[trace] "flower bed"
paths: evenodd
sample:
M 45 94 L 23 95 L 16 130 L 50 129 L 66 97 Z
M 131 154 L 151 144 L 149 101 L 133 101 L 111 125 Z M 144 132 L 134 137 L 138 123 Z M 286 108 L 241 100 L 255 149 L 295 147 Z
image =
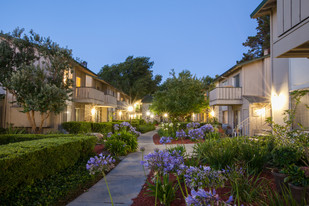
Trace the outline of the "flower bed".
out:
M 176 140 L 174 139 L 169 143 L 165 143 L 168 144 L 193 144 L 198 142 L 194 141 L 193 141 L 189 139 L 180 139 Z M 153 137 L 153 141 L 155 145 L 163 145 L 160 142 L 160 136 L 156 133 Z M 205 140 L 201 140 L 199 141 L 203 141 Z

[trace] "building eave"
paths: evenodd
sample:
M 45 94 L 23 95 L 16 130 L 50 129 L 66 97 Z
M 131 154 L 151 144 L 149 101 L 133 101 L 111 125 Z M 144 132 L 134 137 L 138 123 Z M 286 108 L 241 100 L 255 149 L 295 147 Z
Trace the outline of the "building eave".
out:
M 263 16 L 268 15 L 273 7 L 276 6 L 276 0 L 263 0 L 258 6 L 251 14 L 250 17 L 253 18 L 257 18 Z

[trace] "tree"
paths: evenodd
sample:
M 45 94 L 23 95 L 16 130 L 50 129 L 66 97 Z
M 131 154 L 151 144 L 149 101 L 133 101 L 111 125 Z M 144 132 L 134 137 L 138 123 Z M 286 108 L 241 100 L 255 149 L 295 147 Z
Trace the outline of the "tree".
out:
M 150 57 L 138 57 L 134 58 L 133 56 L 129 56 L 124 62 L 118 64 L 114 64 L 110 66 L 108 65 L 103 66 L 98 75 L 102 79 L 108 82 L 117 88 L 128 94 L 131 98 L 132 103 L 133 102 L 139 99 L 141 99 L 148 94 L 153 94 L 157 89 L 162 79 L 162 75 L 157 75 L 153 76 L 153 72 L 151 69 L 153 66 L 154 62 L 150 62 Z
M 255 58 L 262 57 L 264 54 L 264 50 L 270 48 L 270 16 L 265 16 L 257 18 L 258 26 L 256 27 L 257 33 L 255 36 L 249 36 L 246 41 L 246 42 L 243 43 L 243 46 L 251 48 L 246 52 L 248 53 L 243 53 L 243 56 L 241 60 L 236 62 L 238 63 L 236 64 L 241 63 Z
M 171 77 L 166 80 L 161 86 L 159 90 L 154 94 L 153 102 L 151 108 L 156 114 L 168 113 L 170 117 L 174 120 L 183 120 L 191 116 L 192 113 L 200 113 L 207 105 L 204 94 L 205 92 L 202 81 L 195 76 L 194 76 L 187 70 L 181 71 L 177 77 L 173 69 L 171 73 L 170 72 Z
M 41 118 L 39 126 L 39 132 L 42 132 L 42 128 L 45 121 L 51 113 L 58 114 L 65 109 L 67 100 L 71 100 L 71 92 L 72 80 L 68 78 L 72 60 L 71 50 L 59 47 L 59 45 L 53 42 L 48 38 L 43 38 L 31 30 L 29 36 L 25 34 L 22 38 L 24 30 L 18 28 L 11 34 L 4 34 L 1 31 L 0 56 L 4 55 L 6 58 L 0 58 L 0 84 L 4 87 L 15 97 L 15 102 L 22 107 L 22 112 L 26 114 L 33 133 L 37 132 L 37 126 L 35 118 L 35 112 L 39 112 Z

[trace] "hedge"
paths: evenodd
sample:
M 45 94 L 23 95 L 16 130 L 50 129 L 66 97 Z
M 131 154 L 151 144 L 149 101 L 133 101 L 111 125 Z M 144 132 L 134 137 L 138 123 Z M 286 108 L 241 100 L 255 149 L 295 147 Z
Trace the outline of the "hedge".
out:
M 154 124 L 148 124 L 144 125 L 139 125 L 137 129 L 139 132 L 144 133 L 155 130 L 155 128 Z
M 62 125 L 63 129 L 64 129 L 70 133 L 74 134 L 83 133 L 90 133 L 92 129 L 91 128 L 91 122 L 76 122 L 72 121 L 70 122 L 66 122 L 62 123 Z
M 47 135 L 37 134 L 3 134 L 5 135 L 0 135 L 0 145 L 1 145 L 18 142 L 27 141 L 42 139 L 48 138 L 65 137 L 69 137 L 73 135 L 71 134 L 66 134 L 68 135 L 60 134 L 51 134 Z
M 92 136 L 75 136 L 73 137 L 65 137 L 51 138 L 29 141 L 14 143 L 0 146 L 0 193 L 8 194 L 12 190 L 22 184 L 32 184 L 36 179 L 40 179 L 56 173 L 68 167 L 73 165 L 81 158 L 88 156 L 93 153 L 94 148 L 96 141 L 96 137 Z

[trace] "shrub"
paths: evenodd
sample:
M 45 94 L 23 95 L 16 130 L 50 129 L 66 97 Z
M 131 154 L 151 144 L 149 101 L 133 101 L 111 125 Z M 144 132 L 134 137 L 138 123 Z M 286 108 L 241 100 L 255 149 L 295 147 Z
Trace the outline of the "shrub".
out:
M 272 161 L 275 167 L 277 167 L 280 169 L 291 164 L 291 163 L 295 163 L 300 160 L 301 156 L 301 152 L 295 147 L 292 145 L 277 145 L 279 146 L 275 147 L 271 153 L 272 157 Z
M 136 150 L 138 146 L 138 144 L 137 137 L 133 134 L 127 131 L 121 131 L 121 132 L 114 134 L 111 136 L 111 139 L 115 139 L 123 141 L 128 147 L 128 152 L 132 152 L 136 151 Z
M 165 136 L 169 136 L 169 135 L 168 131 L 163 129 L 164 128 L 160 128 L 158 131 L 158 135 L 161 137 Z
M 18 142 L 27 141 L 42 139 L 48 138 L 65 137 L 71 137 L 74 135 L 70 134 L 65 135 L 63 134 L 51 134 L 47 135 L 37 134 L 3 134 L 5 135 L 0 135 L 0 145 L 1 145 Z
M 105 147 L 112 155 L 117 156 L 123 156 L 127 154 L 129 147 L 124 141 L 117 139 L 110 139 L 105 142 Z
M 90 155 L 93 151 L 97 137 L 91 136 L 75 136 L 73 137 L 68 137 L 50 138 L 31 141 L 27 141 L 9 144 L 0 146 L 0 193 L 8 193 L 20 184 L 32 184 L 37 179 L 41 179 L 54 174 L 66 168 L 75 164 L 79 158 L 82 158 Z
M 206 139 L 205 142 L 195 145 L 194 150 L 195 155 L 204 163 L 207 164 L 216 169 L 223 169 L 228 166 L 241 162 L 247 166 L 250 173 L 257 173 L 261 171 L 270 159 L 270 152 L 265 144 L 258 141 L 251 140 L 245 137 L 239 137 L 237 138 L 209 139 Z
M 70 133 L 75 134 L 84 133 L 88 133 L 92 131 L 91 124 L 91 122 L 76 122 L 72 121 L 70 122 L 66 122 L 62 123 L 62 125 L 63 129 L 64 129 Z
M 111 122 L 103 122 L 101 123 L 91 123 L 91 132 L 102 133 L 102 134 L 106 134 L 113 131 L 113 123 Z
M 152 124 L 147 124 L 143 125 L 139 125 L 137 130 L 142 133 L 144 133 L 155 130 L 155 126 Z

